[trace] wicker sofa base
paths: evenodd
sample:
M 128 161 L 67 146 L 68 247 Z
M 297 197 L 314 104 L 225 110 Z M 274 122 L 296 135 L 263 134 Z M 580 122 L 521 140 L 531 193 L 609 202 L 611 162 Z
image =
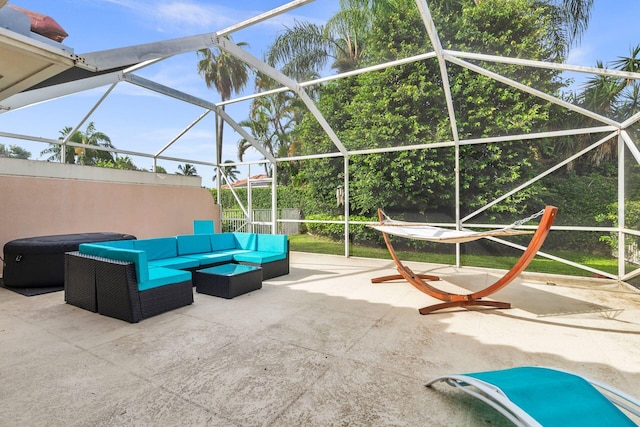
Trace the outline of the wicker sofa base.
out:
M 64 285 L 65 301 L 69 304 L 97 313 L 97 304 L 95 276 L 97 257 L 82 255 L 78 252 L 70 252 L 65 254 L 64 263 Z
M 261 264 L 257 263 L 245 262 L 238 262 L 238 264 L 259 267 L 262 269 L 262 280 L 266 280 L 284 275 L 288 275 L 290 271 L 289 256 L 289 251 L 287 251 L 286 259 Z
M 102 258 L 73 252 L 66 254 L 66 264 L 67 270 L 65 286 L 65 299 L 67 303 L 111 317 L 134 323 L 152 316 L 184 306 L 193 304 L 193 292 L 191 280 L 141 291 L 138 290 L 134 263 Z M 95 307 L 90 303 L 95 301 Z

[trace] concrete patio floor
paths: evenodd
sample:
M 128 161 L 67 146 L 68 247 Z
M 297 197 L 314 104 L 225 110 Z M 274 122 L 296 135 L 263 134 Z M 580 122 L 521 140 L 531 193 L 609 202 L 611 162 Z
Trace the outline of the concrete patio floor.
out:
M 435 376 L 529 365 L 557 367 L 598 379 L 640 398 L 640 293 L 628 286 L 609 281 L 524 275 L 493 298 L 513 303 L 512 310 L 452 309 L 425 316 L 418 315 L 417 308 L 438 302 L 402 281 L 371 285 L 370 278 L 395 273 L 392 261 L 297 253 L 292 253 L 291 274 L 264 282 L 263 289 L 229 300 L 194 293 L 195 304 L 132 324 L 64 304 L 64 292 L 28 297 L 0 288 L 0 425 L 5 426 L 206 426 L 465 426 L 510 425 L 499 414 L 485 405 L 445 385 L 426 389 L 425 382 Z M 497 272 L 408 263 L 415 272 L 439 274 L 453 288 L 477 290 L 496 279 Z

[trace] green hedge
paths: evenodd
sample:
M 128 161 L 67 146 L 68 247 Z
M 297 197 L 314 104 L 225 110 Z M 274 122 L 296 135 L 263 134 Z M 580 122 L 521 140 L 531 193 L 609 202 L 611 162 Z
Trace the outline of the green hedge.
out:
M 364 224 L 355 224 L 351 222 L 372 222 L 377 221 L 377 218 L 366 217 L 362 216 L 350 216 L 349 233 L 350 242 L 366 246 L 377 245 L 383 244 L 383 240 L 380 233 Z M 344 240 L 344 225 L 333 223 L 320 223 L 310 222 L 305 224 L 308 232 L 313 235 L 331 238 L 333 240 Z M 312 221 L 344 221 L 344 216 L 335 216 L 319 214 L 307 215 L 305 219 Z
M 278 187 L 278 208 L 299 208 L 304 211 L 305 200 L 303 192 L 293 187 L 286 186 Z M 272 193 L 270 188 L 252 188 L 252 203 L 254 208 L 259 209 L 267 209 L 271 208 Z M 241 209 L 230 189 L 221 189 L 221 207 L 228 209 Z M 234 190 L 242 202 L 246 207 L 248 198 L 247 193 L 247 188 L 239 188 Z M 217 201 L 217 189 L 210 189 L 213 199 Z
M 559 210 L 555 225 L 571 225 L 608 226 L 612 225 L 611 208 L 615 201 L 617 189 L 617 178 L 604 176 L 600 174 L 580 175 L 568 171 L 545 178 L 540 184 L 541 188 L 535 200 L 530 201 L 530 205 L 542 206 L 546 204 L 558 206 Z M 317 202 L 304 186 L 279 186 L 278 191 L 278 208 L 300 208 L 303 218 L 311 220 L 325 220 L 342 221 L 343 217 L 336 214 L 345 208 L 341 206 L 328 206 Z M 545 242 L 545 250 L 562 250 L 603 255 L 610 255 L 611 249 L 607 241 L 608 233 L 586 232 L 570 232 L 555 230 Z M 379 233 L 363 225 L 350 224 L 350 240 L 355 243 L 372 246 L 382 245 L 383 241 Z M 306 228 L 301 226 L 302 232 L 308 231 L 313 234 L 341 241 L 344 237 L 344 227 L 340 224 L 326 224 L 306 223 Z M 444 245 L 408 239 L 395 239 L 394 244 L 399 248 L 422 251 L 448 251 L 455 245 Z M 253 188 L 252 193 L 253 207 L 257 209 L 266 209 L 271 207 L 271 188 Z M 231 191 L 222 189 L 221 202 L 223 209 L 238 209 L 239 207 Z M 507 223 L 514 221 L 513 214 L 499 214 L 495 221 Z M 235 189 L 238 196 L 246 206 L 247 196 L 247 188 Z M 352 216 L 349 221 L 377 221 L 376 217 Z M 212 197 L 216 200 L 217 190 L 211 189 Z M 467 245 L 471 251 L 476 246 Z M 477 246 L 492 247 L 484 244 Z M 528 244 L 523 239 L 522 244 Z

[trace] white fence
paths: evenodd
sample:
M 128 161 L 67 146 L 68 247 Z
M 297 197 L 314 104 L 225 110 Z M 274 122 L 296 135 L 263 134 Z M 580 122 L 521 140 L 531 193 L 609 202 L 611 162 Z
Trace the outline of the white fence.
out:
M 232 210 L 222 209 L 222 232 L 231 232 L 238 231 L 270 234 L 272 230 L 271 226 L 272 220 L 272 213 L 271 209 L 254 209 L 252 213 L 253 219 L 253 223 L 249 224 L 248 220 L 242 210 Z M 299 223 L 279 223 L 277 225 L 277 234 L 293 235 L 299 233 Z M 278 219 L 297 220 L 301 220 L 301 213 L 299 209 L 278 209 Z
M 640 265 L 640 250 L 639 246 L 637 242 L 633 242 L 633 243 L 626 245 L 625 251 L 625 255 L 624 257 L 626 262 L 632 264 L 636 265 Z M 612 254 L 613 257 L 618 257 L 618 251 L 613 249 Z

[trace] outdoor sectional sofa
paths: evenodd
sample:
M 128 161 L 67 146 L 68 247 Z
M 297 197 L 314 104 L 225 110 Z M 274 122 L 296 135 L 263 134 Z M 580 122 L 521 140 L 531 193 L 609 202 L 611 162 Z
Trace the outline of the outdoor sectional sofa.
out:
M 287 237 L 283 235 L 244 233 L 229 233 L 197 234 L 146 239 L 80 244 L 78 252 L 70 252 L 65 255 L 65 301 L 73 305 L 102 314 L 131 322 L 137 322 L 148 317 L 193 303 L 192 272 L 209 267 L 229 263 L 234 263 L 261 267 L 263 280 L 289 274 L 289 250 Z

